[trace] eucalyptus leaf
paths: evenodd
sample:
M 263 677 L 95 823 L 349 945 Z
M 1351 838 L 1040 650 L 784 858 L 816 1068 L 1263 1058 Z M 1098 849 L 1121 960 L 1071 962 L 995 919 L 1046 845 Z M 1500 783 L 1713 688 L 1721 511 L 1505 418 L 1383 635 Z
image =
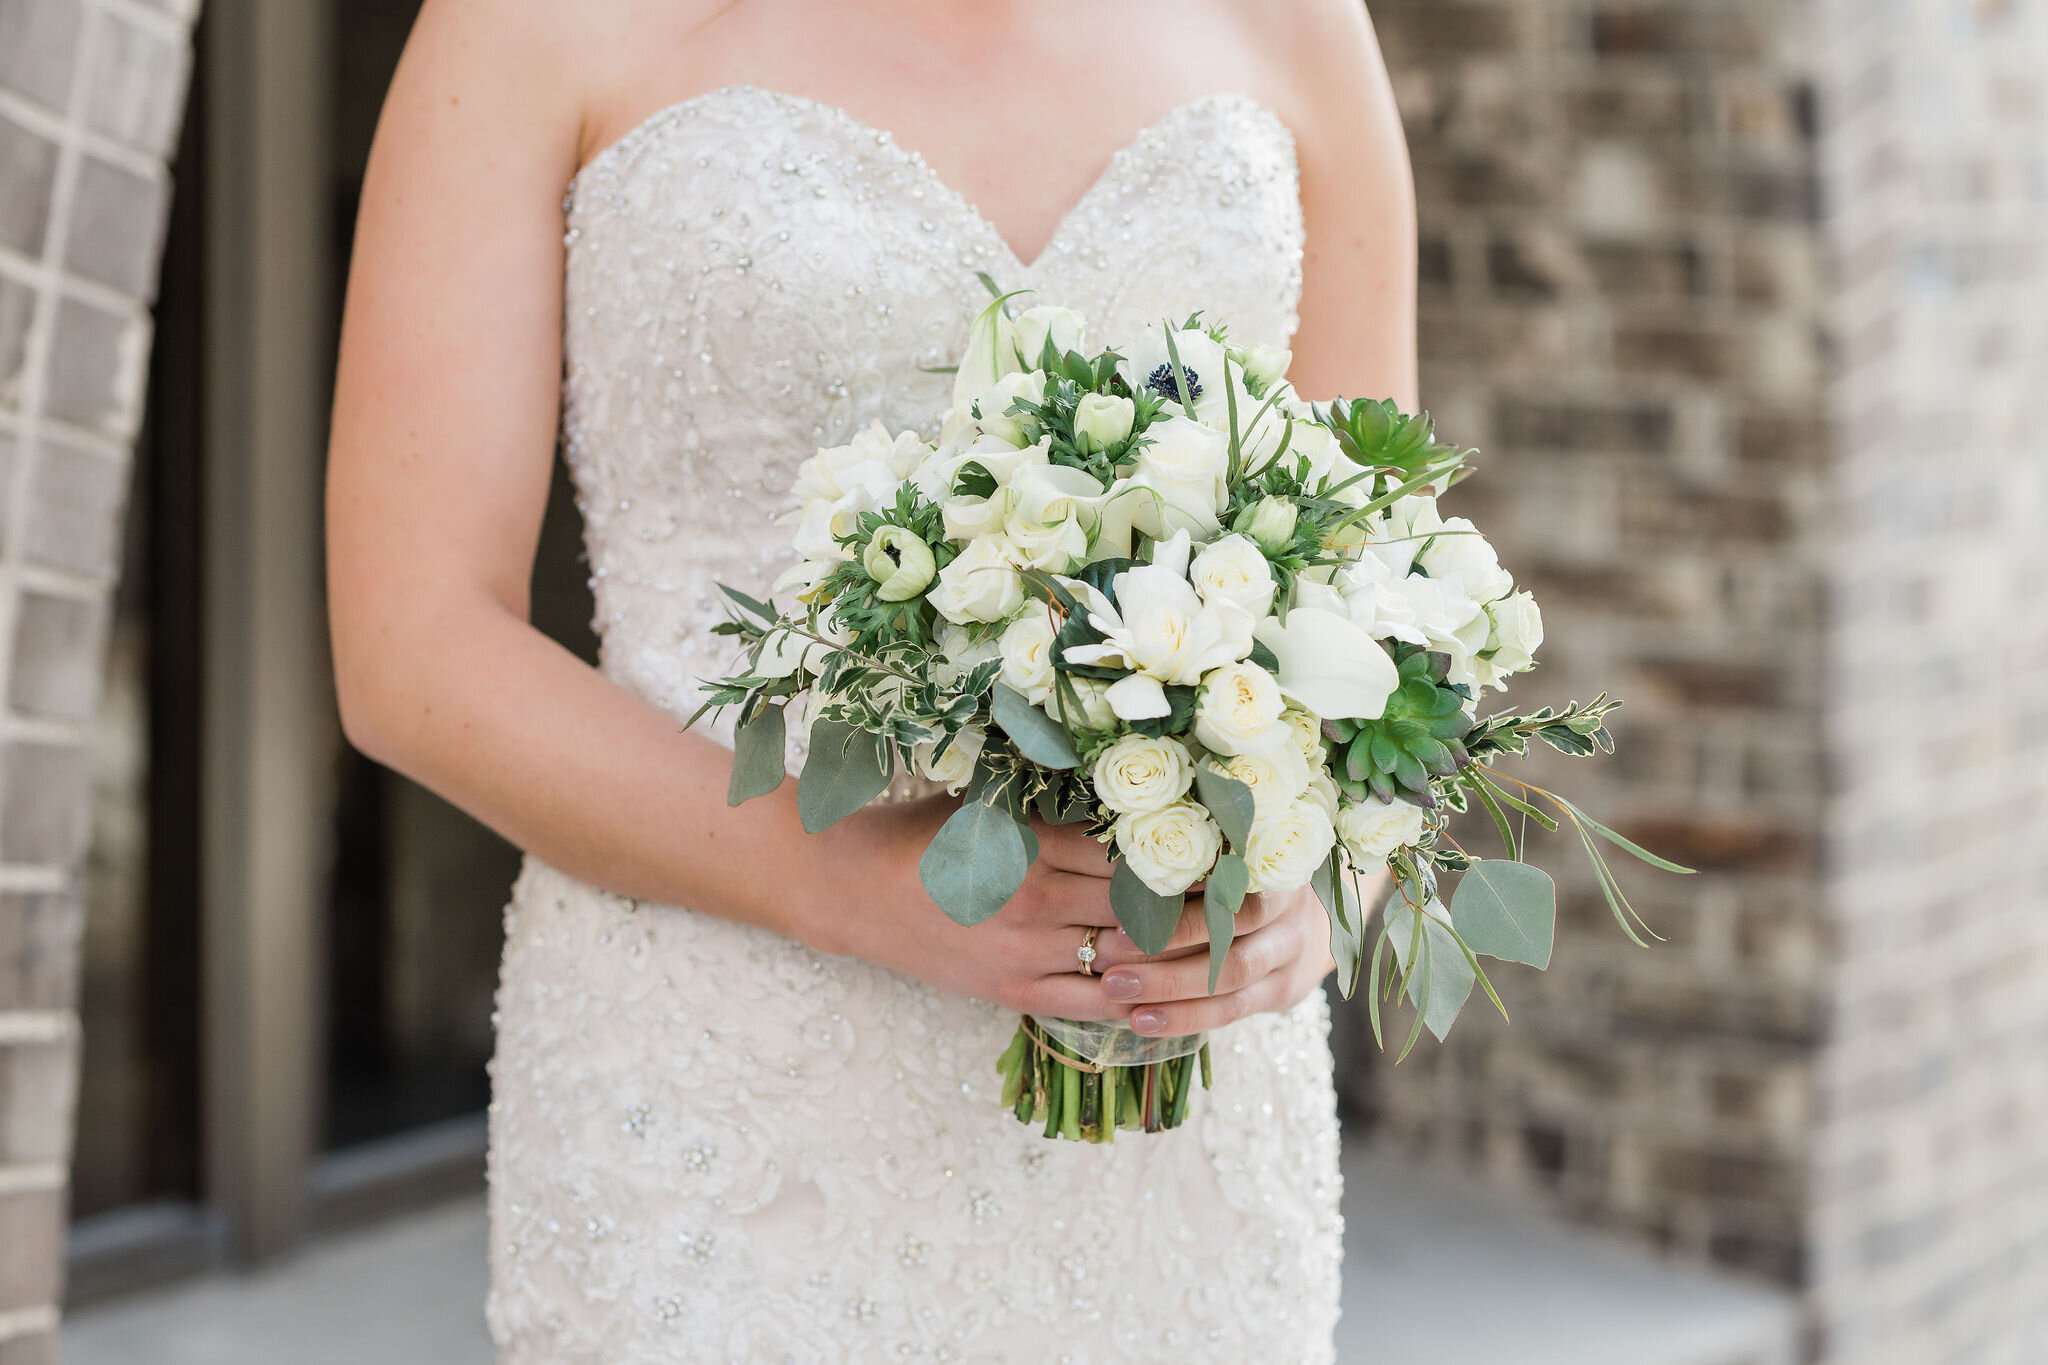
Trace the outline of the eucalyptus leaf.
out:
M 1349 1000 L 1355 993 L 1364 956 L 1365 928 L 1363 907 L 1356 889 L 1356 875 L 1340 873 L 1337 878 L 1339 912 L 1330 914 L 1331 935 L 1330 946 L 1337 967 L 1339 990 L 1344 999 Z
M 891 780 L 893 764 L 881 738 L 842 722 L 821 718 L 812 728 L 809 756 L 798 785 L 799 814 L 806 832 L 819 833 L 859 810 L 885 790 Z
M 1547 969 L 1553 949 L 1556 914 L 1556 885 L 1546 873 L 1526 863 L 1498 860 L 1475 860 L 1464 874 L 1450 905 L 1452 924 L 1474 953 Z
M 920 859 L 920 878 L 927 892 L 954 921 L 969 927 L 993 917 L 1017 892 L 1026 878 L 1035 852 L 1035 837 L 1027 845 L 1027 831 L 1000 801 L 969 800 L 945 822 Z
M 1235 917 L 1248 890 L 1249 868 L 1242 857 L 1227 853 L 1220 856 L 1204 885 L 1203 905 L 1210 946 L 1210 967 L 1208 991 L 1213 995 L 1235 934 Z
M 1418 962 L 1407 960 L 1414 938 L 1415 909 L 1397 894 L 1386 910 L 1391 943 L 1404 966 L 1410 969 L 1408 997 L 1421 1013 L 1421 1021 L 1440 1042 L 1445 1038 L 1465 1005 L 1476 982 L 1476 974 L 1450 930 L 1432 915 L 1423 915 Z
M 762 706 L 750 720 L 735 731 L 734 760 L 728 788 L 728 805 L 737 807 L 746 801 L 775 791 L 785 778 L 785 717 L 782 707 Z
M 1063 770 L 1079 767 L 1080 759 L 1063 727 L 1013 689 L 998 682 L 991 691 L 991 712 L 994 720 L 1025 758 L 1045 768 Z
M 1246 784 L 1205 767 L 1195 766 L 1194 783 L 1198 796 L 1229 840 L 1232 847 L 1242 853 L 1247 846 L 1255 811 L 1252 793 Z
M 1111 905 L 1121 926 L 1143 954 L 1150 955 L 1164 952 L 1184 910 L 1184 896 L 1160 896 L 1147 886 L 1124 859 L 1115 864 L 1110 890 Z

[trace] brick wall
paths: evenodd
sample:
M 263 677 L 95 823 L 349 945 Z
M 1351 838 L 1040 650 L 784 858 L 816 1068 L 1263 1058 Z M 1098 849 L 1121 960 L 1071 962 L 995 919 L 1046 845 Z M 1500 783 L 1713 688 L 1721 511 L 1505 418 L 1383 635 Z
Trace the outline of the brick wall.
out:
M 109 594 L 118 568 L 119 531 L 150 338 L 149 318 L 169 184 L 165 163 L 183 105 L 196 0 L 0 0 L 0 1365 L 39 1365 L 54 1358 L 64 1230 L 65 1180 L 78 1046 L 75 1005 L 80 908 L 76 885 L 88 820 L 88 730 L 96 706 Z
M 1552 640 L 1524 692 L 1569 699 L 1609 686 L 1626 698 L 1615 761 L 1532 764 L 1645 841 L 1704 870 L 1695 880 L 1621 869 L 1666 943 L 1647 953 L 1626 945 L 1570 849 L 1554 839 L 1539 854 L 1564 877 L 1557 963 L 1546 977 L 1510 976 L 1511 1029 L 1475 1008 L 1447 1047 L 1361 1068 L 1357 1086 L 1386 1139 L 1669 1249 L 1809 1288 L 1815 1358 L 1861 1362 L 2048 1359 L 2048 1323 L 2033 1356 L 2014 1354 L 2048 1297 L 2048 898 L 2042 838 L 2048 717 L 2047 448 L 2022 404 L 2043 387 L 2048 278 L 2044 6 L 2024 0 L 1628 0 L 1380 0 L 1373 5 L 1407 119 L 1423 213 L 1425 399 L 1458 438 L 1486 447 L 1483 477 L 1457 495 L 1545 604 Z

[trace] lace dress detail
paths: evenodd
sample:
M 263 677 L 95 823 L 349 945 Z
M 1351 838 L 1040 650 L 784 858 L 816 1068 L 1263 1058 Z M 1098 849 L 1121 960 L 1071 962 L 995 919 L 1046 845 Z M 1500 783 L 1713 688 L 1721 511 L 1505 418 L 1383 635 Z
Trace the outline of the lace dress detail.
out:
M 1330 1362 L 1341 1238 L 1335 1109 L 1323 997 L 1214 1033 L 1216 1083 L 1183 1129 L 1099 1146 L 1048 1142 L 998 1109 L 995 1065 L 1015 1016 L 883 969 L 688 909 L 624 900 L 529 859 L 508 907 L 492 1112 L 492 1327 L 504 1365 L 651 1365 L 655 1362 L 1242 1362 Z M 950 394 L 950 365 L 986 295 L 976 272 L 1085 312 L 1099 342 L 1204 307 L 1244 337 L 1284 343 L 1293 333 L 1300 278 L 1301 218 L 1292 139 L 1275 115 L 1240 95 L 1209 96 L 1176 109 L 1120 150 L 1033 263 L 1021 262 L 988 220 L 889 135 L 815 101 L 735 86 L 664 110 L 598 156 L 569 189 L 564 445 L 585 515 L 604 671 L 619 684 L 681 717 L 696 709 L 699 679 L 725 667 L 716 582 L 762 590 L 790 557 L 780 515 L 799 461 L 872 421 L 927 430 Z

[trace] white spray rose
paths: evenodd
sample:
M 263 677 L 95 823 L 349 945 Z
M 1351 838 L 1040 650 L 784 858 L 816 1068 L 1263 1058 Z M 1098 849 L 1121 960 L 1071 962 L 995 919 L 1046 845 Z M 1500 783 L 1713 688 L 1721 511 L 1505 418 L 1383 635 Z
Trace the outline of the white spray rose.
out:
M 1016 549 L 1018 566 L 1064 574 L 1087 560 L 1091 526 L 1098 524 L 1105 495 L 1097 479 L 1086 471 L 1065 466 L 1031 465 L 1018 469 L 1008 489 L 1012 495 L 1003 526 Z
M 1207 602 L 1228 601 L 1243 609 L 1255 620 L 1265 616 L 1270 609 L 1276 588 L 1268 561 L 1257 544 L 1242 534 L 1230 534 L 1208 545 L 1194 558 L 1189 575 L 1200 597 Z
M 959 731 L 948 746 L 945 753 L 934 758 L 936 743 L 920 744 L 914 751 L 919 770 L 926 779 L 943 784 L 950 793 L 958 794 L 972 778 L 975 765 L 986 741 L 985 732 L 977 727 Z
M 852 535 L 857 529 L 860 516 L 882 505 L 867 489 L 855 486 L 835 501 L 815 500 L 805 505 L 792 540 L 793 547 L 801 557 L 811 560 L 840 560 L 850 558 L 851 552 L 838 538 Z
M 1227 435 L 1184 417 L 1161 417 L 1144 431 L 1148 443 L 1139 447 L 1128 483 L 1148 494 L 1133 509 L 1133 523 L 1155 539 L 1166 539 L 1183 529 L 1206 541 L 1219 529 L 1218 515 L 1226 495 L 1225 481 L 1230 460 Z
M 1101 450 L 1115 446 L 1128 437 L 1135 420 L 1135 406 L 1131 399 L 1115 395 L 1091 393 L 1083 396 L 1077 404 L 1074 419 L 1075 432 L 1088 449 Z
M 1005 521 L 1007 537 L 1012 547 L 1012 558 L 1020 568 L 1036 569 L 1059 574 L 1069 573 L 1087 561 L 1089 535 L 1077 516 L 1050 523 L 1035 523 L 1025 520 L 1013 509 Z
M 1020 399 L 1035 406 L 1043 402 L 1047 376 L 1036 370 L 1026 370 L 1007 375 L 978 398 L 977 407 L 980 414 L 977 424 L 986 435 L 1014 446 L 1024 446 L 1027 441 L 1027 417 L 1010 413 L 1012 405 Z
M 1283 377 L 1291 365 L 1292 356 L 1290 350 L 1275 347 L 1265 343 L 1256 343 L 1233 352 L 1233 356 L 1241 367 L 1249 384 L 1263 392 L 1272 384 Z
M 1492 627 L 1488 642 L 1489 686 L 1502 687 L 1506 677 L 1533 667 L 1535 651 L 1542 645 L 1544 630 L 1540 610 L 1532 594 L 1522 590 L 1498 601 L 1486 608 Z
M 1336 829 L 1356 865 L 1367 866 L 1382 864 L 1398 850 L 1411 846 L 1422 837 L 1426 824 L 1426 814 L 1421 807 L 1405 801 L 1383 802 L 1369 796 L 1362 804 L 1340 807 L 1336 820 Z
M 1035 705 L 1043 703 L 1052 691 L 1055 676 L 1052 653 L 1057 629 L 1049 609 L 1041 605 L 1036 610 L 1028 608 L 1006 627 L 1000 638 L 1001 679 Z
M 1236 662 L 1211 671 L 1205 679 L 1195 712 L 1194 735 L 1201 744 L 1213 752 L 1225 755 L 1266 752 L 1292 742 L 1292 730 L 1279 720 L 1285 705 L 1276 681 L 1265 669 L 1248 662 Z
M 1253 822 L 1245 855 L 1250 871 L 1249 891 L 1256 892 L 1282 892 L 1306 886 L 1328 857 L 1336 838 L 1330 817 L 1317 801 L 1299 798 L 1271 816 Z
M 1244 784 L 1250 791 L 1254 801 L 1255 818 L 1264 818 L 1276 814 L 1305 793 L 1310 785 L 1309 770 L 1296 751 L 1284 746 L 1261 754 L 1224 755 L 1212 753 L 1201 760 L 1202 766 Z
M 1040 363 L 1046 341 L 1050 339 L 1054 347 L 1062 354 L 1082 351 L 1085 338 L 1085 321 L 1080 314 L 1069 309 L 1053 306 L 1039 306 L 1024 310 L 1014 322 L 1015 341 L 1020 358 L 1025 365 L 1035 367 Z
M 1326 816 L 1334 823 L 1339 811 L 1340 793 L 1327 769 L 1320 766 L 1312 766 L 1309 785 L 1301 799 L 1312 803 L 1322 808 Z
M 1107 696 L 1110 684 L 1102 680 L 1070 675 L 1065 680 L 1067 686 L 1072 688 L 1075 712 L 1070 716 L 1062 699 L 1063 688 L 1056 685 L 1044 704 L 1052 718 L 1077 729 L 1107 732 L 1116 725 L 1117 718 Z
M 1025 602 L 1022 581 L 1010 560 L 1010 546 L 1002 535 L 990 535 L 971 541 L 964 550 L 939 573 L 937 584 L 927 598 L 942 616 L 957 624 L 1002 622 L 1015 615 Z
M 1193 781 L 1193 760 L 1185 746 L 1175 739 L 1128 734 L 1103 750 L 1094 763 L 1091 774 L 1098 797 L 1104 806 L 1120 816 L 1164 809 L 1186 795 Z
M 1283 713 L 1281 719 L 1287 726 L 1294 744 L 1312 770 L 1321 768 L 1326 763 L 1327 753 L 1319 719 L 1312 714 L 1290 705 Z
M 1115 841 L 1129 867 L 1156 895 L 1179 896 L 1209 873 L 1222 847 L 1222 832 L 1201 805 L 1183 799 L 1159 810 L 1120 816 L 1115 825 Z
M 1298 507 L 1291 499 L 1269 496 L 1244 508 L 1233 523 L 1233 530 L 1247 536 L 1264 549 L 1278 552 L 1292 544 L 1298 522 Z
M 905 431 L 892 436 L 878 418 L 845 445 L 820 449 L 800 466 L 791 493 L 802 504 L 819 500 L 836 501 L 856 486 L 868 489 L 872 497 L 893 496 L 895 485 L 911 473 L 931 449 L 915 432 Z

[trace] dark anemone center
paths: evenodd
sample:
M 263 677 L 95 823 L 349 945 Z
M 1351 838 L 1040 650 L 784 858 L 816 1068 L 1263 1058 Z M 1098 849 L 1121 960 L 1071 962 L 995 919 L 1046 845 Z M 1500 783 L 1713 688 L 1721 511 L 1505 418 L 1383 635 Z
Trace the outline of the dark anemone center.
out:
M 1168 400 L 1179 401 L 1180 393 L 1174 377 L 1173 368 L 1170 364 L 1160 364 L 1146 380 L 1146 387 Z M 1183 364 L 1181 371 L 1186 383 L 1188 398 L 1192 401 L 1201 397 L 1203 390 L 1197 371 Z

